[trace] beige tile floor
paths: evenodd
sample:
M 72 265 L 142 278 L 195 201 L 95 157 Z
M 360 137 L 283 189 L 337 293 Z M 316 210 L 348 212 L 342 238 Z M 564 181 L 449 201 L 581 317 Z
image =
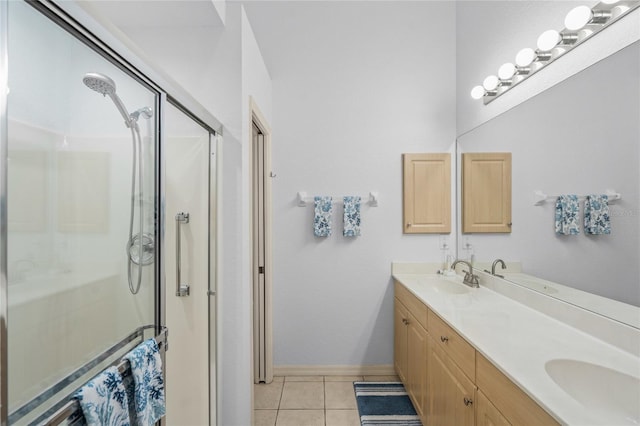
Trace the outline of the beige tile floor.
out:
M 353 385 L 353 381 L 399 381 L 398 376 L 288 376 L 284 377 L 275 377 L 271 384 L 254 384 L 254 426 L 360 426 Z

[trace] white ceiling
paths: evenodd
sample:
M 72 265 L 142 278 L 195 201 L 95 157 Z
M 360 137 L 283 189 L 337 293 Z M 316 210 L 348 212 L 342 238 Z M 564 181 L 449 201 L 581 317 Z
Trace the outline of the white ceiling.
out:
M 98 14 L 120 28 L 178 28 L 198 26 L 219 26 L 223 25 L 212 0 L 79 0 L 78 2 L 84 8 Z

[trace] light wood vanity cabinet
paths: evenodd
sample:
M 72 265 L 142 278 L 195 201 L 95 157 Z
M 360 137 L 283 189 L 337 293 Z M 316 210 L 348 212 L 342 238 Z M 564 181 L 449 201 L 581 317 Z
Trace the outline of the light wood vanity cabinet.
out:
M 452 426 L 559 425 L 551 416 L 483 356 L 460 335 L 400 283 L 395 282 L 394 345 L 394 366 L 425 426 Z
M 478 386 L 492 403 L 505 417 L 511 424 L 518 425 L 559 425 L 559 423 L 554 419 L 532 399 L 482 355 L 478 353 L 477 358 L 477 373 L 476 382 Z
M 394 303 L 394 366 L 397 374 L 403 383 L 407 383 L 407 357 L 408 349 L 407 345 L 408 335 L 408 329 L 407 325 L 408 311 L 396 296 Z
M 429 425 L 471 426 L 475 425 L 475 413 L 474 406 L 476 387 L 473 383 L 439 344 L 432 339 L 429 349 L 428 366 L 429 364 L 428 392 L 431 397 L 427 419 Z
M 495 406 L 490 402 L 483 392 L 478 390 L 476 398 L 476 426 L 511 426 L 511 425 Z
M 403 287 L 396 282 L 395 286 L 394 341 L 394 363 L 397 374 L 401 378 L 418 414 L 423 422 L 425 422 L 428 405 L 427 390 L 427 363 L 428 337 L 426 329 L 427 319 L 427 307 Z
M 408 337 L 407 346 L 408 350 L 407 357 L 407 378 L 408 392 L 413 399 L 415 407 L 421 419 L 424 419 L 427 413 L 428 401 L 427 363 L 428 345 L 428 333 L 411 315 L 408 326 Z
M 428 328 L 435 345 L 441 347 L 444 351 L 460 368 L 471 380 L 475 381 L 475 358 L 476 352 L 474 348 L 456 332 L 441 319 L 433 311 L 429 311 L 428 322 Z

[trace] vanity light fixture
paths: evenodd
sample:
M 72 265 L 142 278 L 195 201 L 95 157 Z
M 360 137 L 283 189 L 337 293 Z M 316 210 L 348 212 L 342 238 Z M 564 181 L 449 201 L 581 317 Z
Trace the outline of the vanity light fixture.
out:
M 521 49 L 516 55 L 515 64 L 505 63 L 498 69 L 498 76 L 491 75 L 484 80 L 482 85 L 475 86 L 471 91 L 471 97 L 477 100 L 482 99 L 485 105 L 491 102 L 529 77 L 618 20 L 632 11 L 640 7 L 640 0 L 602 0 L 592 8 L 583 5 L 574 8 L 567 14 L 564 22 L 566 27 L 559 31 L 551 29 L 543 33 L 538 37 L 536 49 L 528 48 Z
M 536 54 L 534 50 L 530 48 L 525 48 L 520 50 L 516 56 L 515 61 L 518 66 L 524 68 L 528 67 L 533 63 L 536 58 Z
M 555 30 L 549 30 L 542 33 L 539 37 L 537 41 L 537 46 L 540 51 L 546 52 L 550 51 L 559 45 L 570 45 L 575 43 L 578 39 L 577 34 L 573 33 L 561 33 Z
M 475 86 L 471 91 L 471 97 L 476 100 L 482 99 L 485 94 L 485 90 L 483 86 L 477 85 L 479 86 Z
M 510 80 L 516 73 L 516 67 L 514 64 L 510 63 L 505 63 L 500 67 L 498 71 L 498 75 L 499 79 L 504 81 L 506 80 Z
M 494 75 L 490 75 L 484 79 L 483 84 L 484 89 L 488 92 L 494 91 L 498 88 L 499 82 L 499 78 Z
M 611 11 L 609 10 L 592 9 L 587 6 L 582 5 L 574 8 L 566 15 L 564 23 L 567 29 L 573 31 L 579 30 L 589 24 L 605 24 L 611 17 Z

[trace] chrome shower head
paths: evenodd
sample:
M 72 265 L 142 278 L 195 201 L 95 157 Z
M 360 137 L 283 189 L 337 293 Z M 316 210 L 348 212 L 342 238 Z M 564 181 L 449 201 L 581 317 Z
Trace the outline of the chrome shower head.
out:
M 107 76 L 99 73 L 87 73 L 83 78 L 83 83 L 92 90 L 93 90 L 104 95 L 108 95 L 112 100 L 123 117 L 127 127 L 132 127 L 132 119 L 122 101 L 116 93 L 116 86 L 114 81 Z
M 116 90 L 116 86 L 114 81 L 110 78 L 102 74 L 96 73 L 87 73 L 83 78 L 83 82 L 86 86 L 95 91 L 104 95 L 110 95 L 114 94 Z

